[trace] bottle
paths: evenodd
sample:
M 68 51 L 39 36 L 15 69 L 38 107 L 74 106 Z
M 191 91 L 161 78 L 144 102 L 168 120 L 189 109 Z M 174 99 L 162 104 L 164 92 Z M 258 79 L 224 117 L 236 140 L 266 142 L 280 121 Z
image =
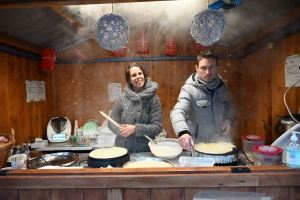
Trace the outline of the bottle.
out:
M 78 129 L 78 146 L 80 147 L 84 147 L 84 138 L 82 129 Z
M 300 168 L 300 148 L 296 134 L 300 134 L 299 132 L 293 131 L 292 132 L 291 141 L 286 147 L 286 163 L 289 167 Z
M 77 137 L 78 137 L 78 122 L 79 121 L 75 120 L 74 130 L 73 135 Z

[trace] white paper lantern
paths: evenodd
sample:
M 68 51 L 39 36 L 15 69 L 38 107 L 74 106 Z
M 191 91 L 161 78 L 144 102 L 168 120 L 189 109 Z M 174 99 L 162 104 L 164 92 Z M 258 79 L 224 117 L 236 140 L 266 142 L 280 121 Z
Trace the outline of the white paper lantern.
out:
M 130 36 L 130 28 L 127 22 L 122 16 L 115 14 L 111 13 L 113 14 L 107 14 L 102 16 L 99 20 L 96 25 L 97 26 L 98 40 L 99 44 L 105 49 L 107 50 L 114 51 L 118 50 L 124 47 Z
M 193 18 L 191 26 L 191 34 L 194 39 L 200 44 L 204 46 L 210 46 L 219 40 L 223 35 L 226 29 L 226 20 L 223 14 L 215 10 L 210 9 L 206 9 L 200 12 Z

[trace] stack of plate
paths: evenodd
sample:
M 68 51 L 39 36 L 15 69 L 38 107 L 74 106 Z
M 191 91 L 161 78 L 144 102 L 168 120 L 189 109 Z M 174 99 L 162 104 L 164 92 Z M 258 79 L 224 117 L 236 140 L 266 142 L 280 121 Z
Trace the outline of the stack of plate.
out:
M 94 121 L 91 120 L 91 121 L 86 122 L 83 127 L 82 129 L 83 131 L 83 135 L 87 135 L 86 136 L 97 134 L 97 132 L 98 124 Z

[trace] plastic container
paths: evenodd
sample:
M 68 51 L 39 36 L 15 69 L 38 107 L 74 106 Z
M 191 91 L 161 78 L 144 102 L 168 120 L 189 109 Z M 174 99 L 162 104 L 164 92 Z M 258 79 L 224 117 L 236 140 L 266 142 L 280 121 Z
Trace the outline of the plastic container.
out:
M 115 143 L 115 141 L 116 135 L 107 127 L 98 127 L 97 132 L 97 134 L 94 134 L 95 144 L 93 146 L 97 148 L 109 147 L 113 147 Z
M 253 146 L 263 144 L 265 144 L 265 137 L 254 135 L 243 135 L 242 138 L 243 149 L 247 156 L 252 158 L 253 156 Z
M 214 166 L 215 162 L 213 158 L 193 157 L 195 158 L 191 157 L 185 156 L 180 156 L 179 159 L 180 167 L 210 167 Z
M 263 145 L 256 145 L 254 146 L 253 147 L 253 151 L 254 163 L 256 166 L 263 165 L 281 165 L 282 163 L 282 159 L 283 149 L 280 148 L 275 146 Z
M 296 134 L 300 134 L 299 132 L 293 131 L 292 132 L 291 140 L 290 142 L 286 147 L 286 164 L 291 167 L 299 168 L 300 166 L 300 149 L 297 136 L 296 135 Z

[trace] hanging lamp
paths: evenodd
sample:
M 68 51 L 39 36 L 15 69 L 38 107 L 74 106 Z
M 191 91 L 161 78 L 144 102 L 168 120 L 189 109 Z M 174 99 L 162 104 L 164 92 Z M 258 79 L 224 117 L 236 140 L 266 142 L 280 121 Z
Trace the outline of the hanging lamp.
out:
M 130 28 L 127 22 L 122 16 L 117 14 L 113 14 L 113 3 L 112 6 L 112 13 L 103 15 L 96 24 L 97 28 L 97 34 L 98 42 L 104 49 L 112 51 L 115 51 L 125 47 L 128 40 L 130 36 Z

